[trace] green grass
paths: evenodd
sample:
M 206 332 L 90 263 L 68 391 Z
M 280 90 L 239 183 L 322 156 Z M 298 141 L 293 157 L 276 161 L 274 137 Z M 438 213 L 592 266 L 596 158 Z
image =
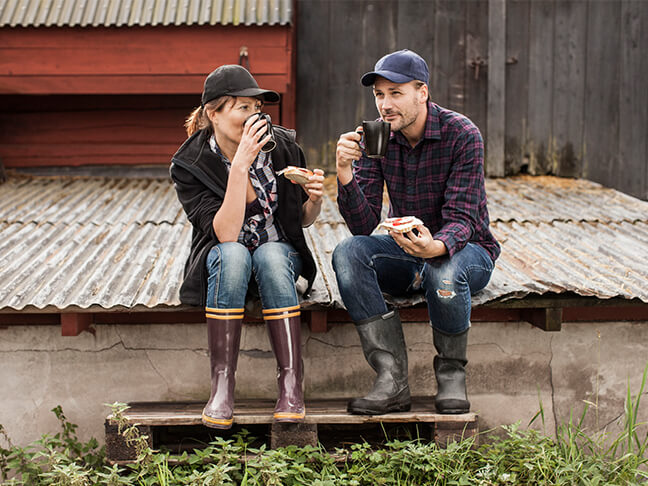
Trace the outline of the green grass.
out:
M 69 423 L 59 406 L 53 410 L 61 425 L 61 431 L 55 435 L 46 435 L 24 448 L 13 446 L 0 424 L 0 456 L 0 485 L 45 485 L 76 486 L 99 485 L 169 486 L 182 485 L 214 486 L 219 485 L 310 485 L 319 486 L 356 485 L 623 485 L 648 484 L 647 457 L 648 436 L 645 424 L 638 422 L 639 405 L 648 376 L 646 365 L 639 393 L 633 397 L 628 386 L 623 430 L 614 438 L 603 432 L 590 435 L 585 430 L 584 421 L 589 409 L 588 403 L 578 419 L 571 416 L 568 422 L 559 426 L 556 439 L 531 429 L 522 429 L 519 424 L 508 425 L 482 438 L 483 445 L 477 446 L 473 438 L 442 448 L 423 440 L 389 440 L 380 448 L 364 443 L 355 444 L 347 449 L 325 450 L 321 447 L 290 447 L 274 450 L 250 447 L 251 438 L 244 433 L 231 440 L 217 439 L 199 450 L 177 456 L 150 449 L 138 429 L 123 418 L 126 405 L 114 403 L 112 410 L 122 435 L 138 452 L 138 461 L 128 466 L 108 466 L 103 449 L 94 438 L 85 444 L 76 439 L 76 425 Z M 544 408 L 540 401 L 540 409 L 531 422 L 544 419 Z

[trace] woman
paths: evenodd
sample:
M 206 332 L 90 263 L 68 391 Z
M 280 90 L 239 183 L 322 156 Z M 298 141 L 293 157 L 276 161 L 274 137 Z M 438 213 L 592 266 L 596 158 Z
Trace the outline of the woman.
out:
M 275 421 L 302 422 L 305 415 L 302 386 L 303 376 L 300 341 L 300 308 L 295 283 L 300 274 L 306 278 L 309 292 L 316 273 L 315 263 L 307 246 L 302 227 L 312 224 L 321 209 L 323 172 L 317 169 L 303 187 L 275 174 L 288 165 L 305 166 L 304 154 L 296 143 L 294 131 L 277 126 L 273 127 L 275 146 L 269 153 L 261 150 L 271 138 L 266 120 L 258 116 L 264 101 L 279 101 L 278 93 L 260 88 L 249 72 L 239 65 L 224 65 L 213 71 L 205 80 L 201 106 L 192 113 L 186 123 L 188 138 L 173 157 L 170 171 L 180 201 L 193 228 L 191 252 L 185 267 L 185 278 L 180 290 L 180 300 L 185 304 L 205 306 L 211 367 L 211 396 L 202 413 L 202 422 L 209 427 L 226 429 L 232 426 L 235 374 L 248 284 L 257 285 L 273 350 L 277 361 L 279 394 L 274 413 Z

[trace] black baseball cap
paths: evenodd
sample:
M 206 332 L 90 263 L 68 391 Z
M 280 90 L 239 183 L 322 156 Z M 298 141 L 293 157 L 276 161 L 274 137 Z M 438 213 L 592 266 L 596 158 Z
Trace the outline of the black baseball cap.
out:
M 249 97 L 262 97 L 265 102 L 278 102 L 280 98 L 279 94 L 274 91 L 259 88 L 258 84 L 248 70 L 239 65 L 224 65 L 219 67 L 210 73 L 205 80 L 202 96 L 202 104 L 203 106 L 210 101 L 222 96 Z
M 427 64 L 423 58 L 414 52 L 406 49 L 385 55 L 377 62 L 373 71 L 364 74 L 361 79 L 361 83 L 365 86 L 371 86 L 375 84 L 376 77 L 380 76 L 399 84 L 417 80 L 427 84 L 429 80 L 429 70 Z

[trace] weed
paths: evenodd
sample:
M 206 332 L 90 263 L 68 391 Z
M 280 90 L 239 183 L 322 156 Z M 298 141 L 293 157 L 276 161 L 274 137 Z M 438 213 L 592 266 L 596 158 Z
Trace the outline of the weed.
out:
M 106 464 L 103 450 L 94 439 L 82 444 L 76 437 L 76 425 L 69 423 L 59 406 L 52 410 L 60 421 L 61 433 L 48 435 L 23 448 L 13 445 L 0 424 L 0 440 L 7 446 L 0 446 L 0 483 L 4 486 L 37 486 L 46 485 L 69 486 L 158 486 L 275 485 L 352 486 L 397 485 L 479 485 L 623 485 L 648 484 L 648 435 L 638 418 L 640 401 L 648 378 L 648 364 L 644 371 L 639 393 L 633 397 L 629 387 L 625 401 L 625 418 L 623 431 L 611 442 L 604 431 L 589 435 L 583 425 L 590 407 L 587 403 L 582 414 L 576 418 L 571 414 L 567 423 L 560 425 L 555 439 L 532 429 L 521 429 L 519 423 L 503 426 L 504 436 L 493 437 L 477 448 L 474 438 L 449 444 L 445 450 L 418 437 L 412 440 L 390 440 L 385 433 L 386 444 L 378 449 L 366 443 L 353 444 L 347 449 L 336 449 L 332 453 L 320 447 L 289 447 L 273 450 L 249 447 L 255 440 L 245 430 L 231 439 L 218 438 L 199 449 L 176 456 L 149 448 L 149 439 L 123 416 L 128 405 L 117 403 L 111 405 L 112 416 L 126 442 L 137 450 L 137 461 L 125 467 Z M 541 418 L 544 427 L 544 408 L 540 400 L 540 409 L 528 425 Z

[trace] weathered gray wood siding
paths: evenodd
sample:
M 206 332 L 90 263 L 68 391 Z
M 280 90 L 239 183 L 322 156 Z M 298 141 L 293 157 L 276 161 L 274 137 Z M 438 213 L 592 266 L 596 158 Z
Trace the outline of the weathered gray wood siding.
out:
M 297 0 L 298 135 L 311 164 L 334 170 L 335 144 L 340 133 L 354 129 L 360 121 L 377 117 L 370 90 L 360 86 L 359 78 L 385 53 L 408 47 L 422 55 L 431 67 L 430 90 L 434 102 L 467 115 L 481 128 L 487 147 L 487 173 L 496 176 L 523 172 L 587 178 L 648 200 L 648 0 L 505 0 L 503 9 L 499 0 Z M 504 56 L 501 51 L 501 28 L 505 28 Z M 489 56 L 496 56 L 498 66 L 488 66 Z

